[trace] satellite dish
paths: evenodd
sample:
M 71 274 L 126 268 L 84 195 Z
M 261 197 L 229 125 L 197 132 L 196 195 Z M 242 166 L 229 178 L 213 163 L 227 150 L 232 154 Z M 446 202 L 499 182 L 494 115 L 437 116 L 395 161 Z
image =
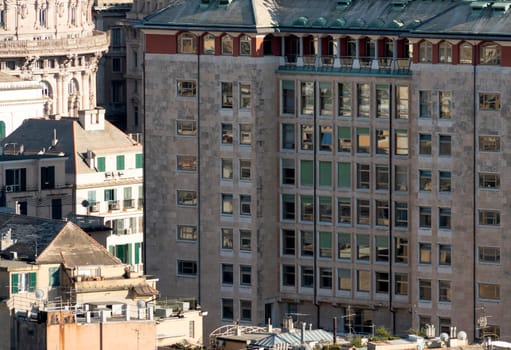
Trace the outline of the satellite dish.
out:
M 36 289 L 35 292 L 35 297 L 38 299 L 42 299 L 44 296 L 44 291 L 40 289 Z
M 84 207 L 88 207 L 89 205 L 89 201 L 87 200 L 83 200 L 81 203 L 82 206 Z
M 145 307 L 145 302 L 142 300 L 138 300 L 137 303 L 137 307 L 140 309 Z
M 459 333 L 458 331 L 457 338 L 461 340 L 466 340 L 467 338 L 467 333 L 464 331 L 460 331 Z
M 449 339 L 449 335 L 446 333 L 444 332 L 440 334 L 440 338 L 443 342 L 447 342 Z

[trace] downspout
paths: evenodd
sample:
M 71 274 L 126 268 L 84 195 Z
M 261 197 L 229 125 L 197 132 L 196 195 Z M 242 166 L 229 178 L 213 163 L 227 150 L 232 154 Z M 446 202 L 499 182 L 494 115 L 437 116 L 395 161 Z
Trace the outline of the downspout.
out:
M 143 204 L 143 219 L 143 242 L 142 246 L 143 260 L 142 258 L 144 275 L 147 275 L 147 227 L 146 212 L 147 208 L 146 195 L 146 155 L 146 143 L 145 139 L 146 131 L 146 93 L 145 78 L 146 74 L 145 69 L 145 52 L 143 56 L 144 58 L 142 64 L 142 84 L 143 106 L 143 145 L 142 143 L 143 151 Z M 137 84 L 136 80 L 134 84 Z
M 474 58 L 473 71 L 473 165 L 473 210 L 472 220 L 473 240 L 473 252 L 474 250 L 473 259 L 473 314 L 474 336 L 475 340 L 477 336 L 476 302 L 477 302 L 476 294 L 477 296 L 477 270 L 476 265 L 477 257 L 476 230 L 476 215 L 477 211 L 476 198 L 477 193 L 476 188 L 476 183 L 477 179 L 476 175 L 476 162 L 477 150 L 476 152 L 477 144 L 477 118 L 476 109 L 477 105 L 476 82 L 476 75 L 477 71 L 475 59 Z
M 316 316 L 317 318 L 316 323 L 318 328 L 320 328 L 320 309 L 319 304 L 317 300 L 318 281 L 317 276 L 318 276 L 317 269 L 318 251 L 319 252 L 318 246 L 317 229 L 317 208 L 316 204 L 317 198 L 317 148 L 318 140 L 317 129 L 316 97 L 317 93 L 316 88 L 317 85 L 315 80 L 313 83 L 313 133 L 314 131 L 313 140 L 313 201 L 312 205 L 313 211 L 313 245 L 314 249 L 313 256 L 314 257 L 313 262 L 314 273 L 313 274 L 314 278 L 313 285 L 314 286 L 313 293 L 313 302 L 316 307 Z
M 389 253 L 388 255 L 389 259 L 389 309 L 391 315 L 392 329 L 392 334 L 396 334 L 396 328 L 395 311 L 393 305 L 393 237 L 393 225 L 394 219 L 393 210 L 393 183 L 392 179 L 393 171 L 393 139 L 394 135 L 392 119 L 393 115 L 389 115 L 389 153 L 388 166 L 389 188 L 389 202 L 388 206 L 389 210 L 389 243 L 388 241 Z M 390 100 L 392 101 L 395 99 L 391 98 Z
M 198 200 L 197 211 L 197 251 L 198 249 L 197 261 L 198 267 L 197 272 L 198 274 L 197 279 L 198 283 L 197 288 L 198 288 L 197 299 L 198 304 L 201 305 L 201 239 L 201 184 L 200 180 L 201 178 L 200 135 L 200 47 L 197 50 L 197 196 Z

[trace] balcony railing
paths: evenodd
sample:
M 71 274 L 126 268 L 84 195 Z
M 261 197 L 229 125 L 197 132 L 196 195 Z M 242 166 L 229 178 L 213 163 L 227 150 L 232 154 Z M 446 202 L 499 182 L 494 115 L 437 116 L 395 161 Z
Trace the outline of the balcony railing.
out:
M 111 211 L 116 210 L 120 210 L 120 205 L 119 200 L 110 200 L 108 203 L 108 210 Z
M 135 200 L 133 199 L 127 199 L 123 200 L 123 208 L 126 209 L 131 209 L 135 207 Z
M 324 72 L 341 73 L 345 72 L 367 74 L 381 74 L 404 75 L 410 75 L 410 58 L 376 57 L 343 57 L 311 55 L 299 56 L 292 54 L 288 54 L 282 57 L 282 62 L 279 68 L 280 71 L 305 71 Z
M 91 202 L 93 203 L 89 203 L 89 212 L 99 212 L 100 210 L 100 203 L 98 202 Z

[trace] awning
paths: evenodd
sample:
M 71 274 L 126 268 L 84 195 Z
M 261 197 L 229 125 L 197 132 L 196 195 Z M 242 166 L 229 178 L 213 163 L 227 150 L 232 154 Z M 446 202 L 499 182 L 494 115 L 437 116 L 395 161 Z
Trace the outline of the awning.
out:
M 143 284 L 145 285 L 140 285 L 132 287 L 131 289 L 134 295 L 139 297 L 143 297 L 154 296 L 159 294 L 159 291 L 151 286 L 147 284 Z

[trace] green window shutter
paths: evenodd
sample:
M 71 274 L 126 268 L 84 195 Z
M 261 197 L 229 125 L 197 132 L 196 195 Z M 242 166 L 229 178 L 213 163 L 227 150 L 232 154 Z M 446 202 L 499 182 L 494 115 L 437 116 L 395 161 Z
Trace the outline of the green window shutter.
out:
M 116 248 L 116 257 L 120 259 L 123 263 L 126 263 L 125 258 L 125 245 L 117 245 Z
M 343 188 L 347 188 L 351 187 L 351 164 L 349 163 L 339 162 L 338 165 L 338 187 Z
M 17 274 L 12 274 L 11 277 L 11 294 L 17 294 L 19 291 L 19 275 Z
M 50 284 L 49 282 L 50 287 L 56 287 L 60 285 L 60 278 L 59 267 L 50 267 L 49 270 L 49 278 Z
M 134 247 L 135 249 L 135 257 L 134 255 L 135 264 L 140 264 L 140 248 L 141 244 L 139 243 L 135 243 Z
M 88 191 L 88 200 L 90 204 L 92 204 L 96 202 L 96 191 Z
M 136 154 L 136 168 L 143 168 L 143 155 L 141 152 L 140 154 Z
M 300 184 L 303 186 L 312 186 L 313 184 L 313 162 L 310 160 L 301 160 L 300 165 L 301 163 L 301 171 L 300 176 L 301 174 L 301 178 Z
M 35 272 L 31 272 L 30 274 L 29 272 L 29 292 L 31 292 L 35 291 L 37 283 L 37 277 Z
M 108 249 L 110 253 L 111 254 L 115 256 L 115 246 L 109 246 Z
M 116 158 L 116 170 L 124 170 L 125 168 L 125 159 L 124 155 L 118 155 Z
M 132 255 L 133 257 L 133 244 L 127 244 L 127 262 L 128 264 L 132 264 L 133 262 Z
M 332 186 L 332 163 L 330 162 L 320 161 L 319 164 L 319 186 Z
M 100 172 L 104 172 L 106 168 L 106 164 L 105 157 L 98 157 L 97 160 L 97 170 Z
M 344 139 L 351 139 L 351 132 L 350 127 L 338 127 L 338 137 Z

